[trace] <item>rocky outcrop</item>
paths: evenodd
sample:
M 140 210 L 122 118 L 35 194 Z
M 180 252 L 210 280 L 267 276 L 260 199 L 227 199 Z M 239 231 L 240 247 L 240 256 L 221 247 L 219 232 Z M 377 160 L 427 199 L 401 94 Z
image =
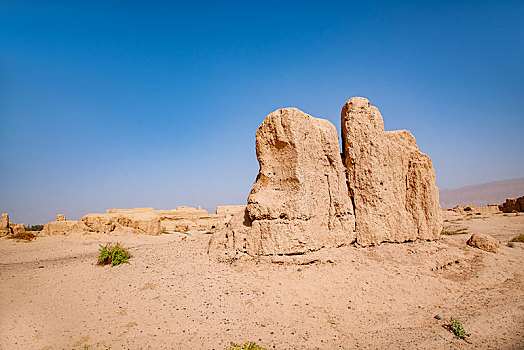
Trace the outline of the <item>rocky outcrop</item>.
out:
M 66 218 L 65 214 L 57 214 L 56 222 L 57 221 L 66 221 Z
M 3 213 L 1 214 L 0 223 L 0 235 L 6 235 L 12 233 L 10 228 L 9 225 L 9 216 L 7 213 Z
M 439 237 L 442 227 L 442 215 L 439 203 L 438 189 L 435 184 L 435 175 L 430 158 L 419 151 L 413 135 L 408 130 L 385 131 L 382 117 L 378 109 L 370 104 L 366 98 L 353 97 L 344 105 L 341 116 L 342 124 L 342 139 L 345 165 L 348 172 L 348 181 L 355 208 L 357 243 L 364 245 L 377 244 L 383 242 L 404 242 L 418 239 L 433 240 Z
M 500 245 L 499 241 L 490 235 L 478 233 L 474 233 L 466 243 L 471 246 L 489 252 L 496 253 Z
M 520 196 L 522 197 L 514 198 L 510 198 L 506 199 L 505 203 L 499 205 L 499 209 L 503 212 L 505 213 L 520 212 L 524 212 L 524 196 Z

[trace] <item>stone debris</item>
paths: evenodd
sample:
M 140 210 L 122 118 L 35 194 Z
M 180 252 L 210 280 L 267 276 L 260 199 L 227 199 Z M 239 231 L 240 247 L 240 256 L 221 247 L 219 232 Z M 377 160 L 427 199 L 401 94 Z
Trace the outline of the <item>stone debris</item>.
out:
M 466 243 L 471 246 L 489 252 L 496 253 L 500 245 L 499 241 L 490 235 L 478 233 L 474 233 Z

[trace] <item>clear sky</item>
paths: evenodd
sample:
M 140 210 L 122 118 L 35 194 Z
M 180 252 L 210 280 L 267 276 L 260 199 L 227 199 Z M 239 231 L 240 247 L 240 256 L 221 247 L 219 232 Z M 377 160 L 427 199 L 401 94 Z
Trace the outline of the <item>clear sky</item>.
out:
M 439 188 L 447 188 L 524 176 L 524 1 L 339 1 L 267 1 L 209 2 L 187 1 L 0 1 L 0 211 L 9 213 L 13 222 L 32 224 L 51 222 L 59 212 L 74 220 L 89 212 L 102 212 L 109 208 L 198 206 L 213 210 L 217 204 L 244 204 L 258 170 L 255 152 L 255 131 L 268 113 L 283 107 L 297 107 L 312 115 L 329 119 L 340 131 L 340 109 L 351 96 L 365 96 L 381 110 L 387 129 L 410 129 L 415 136 L 420 149 L 433 159 Z

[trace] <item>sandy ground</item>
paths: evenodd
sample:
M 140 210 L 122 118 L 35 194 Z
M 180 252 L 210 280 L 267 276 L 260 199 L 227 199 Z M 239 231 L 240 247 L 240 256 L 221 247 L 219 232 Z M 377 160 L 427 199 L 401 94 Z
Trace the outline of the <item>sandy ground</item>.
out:
M 466 228 L 468 234 L 445 236 L 438 242 L 417 242 L 402 244 L 385 244 L 370 248 L 348 247 L 326 250 L 298 261 L 315 261 L 309 265 L 285 264 L 240 259 L 221 262 L 205 253 L 210 236 L 200 233 L 153 236 L 124 235 L 120 236 L 74 234 L 69 236 L 40 237 L 29 243 L 0 238 L 0 349 L 107 349 L 223 349 L 231 342 L 251 340 L 268 349 L 386 349 L 524 349 L 524 243 L 511 248 L 505 242 L 518 233 L 524 233 L 524 216 L 491 214 L 473 217 L 446 212 L 446 229 Z M 129 264 L 113 267 L 96 265 L 99 244 L 118 241 L 130 248 L 134 256 Z M 489 233 L 503 242 L 497 254 L 489 253 L 464 245 L 472 232 Z M 451 316 L 458 317 L 471 335 L 469 343 L 455 337 L 445 327 Z

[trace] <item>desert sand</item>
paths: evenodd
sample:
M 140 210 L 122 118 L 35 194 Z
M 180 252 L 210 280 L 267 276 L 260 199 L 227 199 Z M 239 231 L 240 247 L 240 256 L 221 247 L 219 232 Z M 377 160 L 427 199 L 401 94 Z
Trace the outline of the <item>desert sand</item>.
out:
M 524 232 L 524 214 L 498 212 L 498 207 L 462 207 L 441 211 L 431 158 L 419 151 L 413 135 L 407 130 L 385 131 L 380 111 L 365 98 L 353 97 L 345 104 L 341 112 L 342 148 L 334 124 L 292 108 L 279 109 L 269 115 L 256 132 L 256 148 L 260 171 L 244 206 L 228 206 L 210 215 L 203 209 L 182 207 L 168 211 L 150 208 L 116 209 L 98 214 L 87 214 L 79 221 L 68 221 L 63 214 L 46 226 L 34 242 L 24 243 L 5 238 L 0 239 L 0 331 L 1 349 L 224 349 L 231 342 L 253 341 L 267 349 L 471 348 L 514 349 L 524 347 L 523 243 L 505 244 L 513 237 Z M 129 248 L 133 256 L 129 263 L 114 267 L 97 266 L 98 247 L 116 241 Z M 471 337 L 466 340 L 455 337 L 447 327 L 452 316 L 461 320 Z M 4 214 L 1 228 L 13 239 L 16 227 Z
M 452 349 L 516 349 L 524 347 L 524 305 L 522 301 L 524 244 L 515 242 L 513 249 L 505 243 L 518 233 L 524 233 L 524 215 L 508 214 L 468 215 L 444 210 L 444 230 L 466 229 L 467 233 L 442 237 L 437 241 L 421 241 L 365 247 L 349 246 L 320 250 L 305 260 L 260 260 L 248 257 L 219 261 L 206 252 L 211 235 L 196 231 L 155 236 L 130 234 L 111 235 L 97 234 L 76 234 L 40 237 L 29 243 L 0 238 L 0 349 L 107 349 L 223 349 L 231 342 L 254 341 L 267 349 L 381 349 L 385 348 Z M 122 242 L 134 254 L 129 263 L 114 267 L 96 265 L 99 246 L 108 242 Z M 490 253 L 465 245 L 466 240 L 475 232 L 490 234 L 502 242 L 498 253 Z M 452 316 L 459 318 L 470 335 L 469 343 L 457 338 L 444 327 Z

